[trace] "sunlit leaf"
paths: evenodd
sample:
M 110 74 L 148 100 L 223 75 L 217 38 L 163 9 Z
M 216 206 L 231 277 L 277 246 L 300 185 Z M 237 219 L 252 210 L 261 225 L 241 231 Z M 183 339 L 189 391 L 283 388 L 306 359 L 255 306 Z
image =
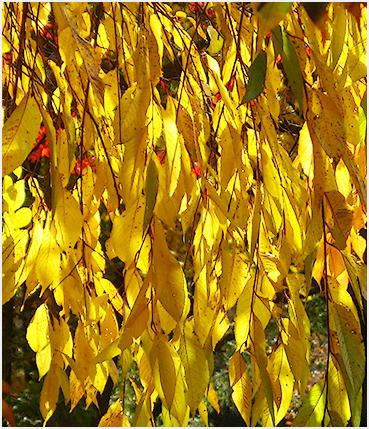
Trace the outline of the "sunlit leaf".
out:
M 124 414 L 124 410 L 119 399 L 112 404 L 111 404 L 107 412 L 103 416 L 99 422 L 98 427 L 129 427 L 131 426 L 128 419 Z
M 281 21 L 288 12 L 293 2 L 256 2 L 252 3 L 252 7 L 259 19 L 259 26 L 258 41 L 258 45 L 261 46 L 261 42 L 267 34 L 270 31 Z
M 249 425 L 250 421 L 251 404 L 252 392 L 251 381 L 246 364 L 241 354 L 236 351 L 232 356 L 230 360 L 229 367 L 229 371 L 230 383 L 233 391 L 232 393 L 232 397 L 242 417 L 247 425 Z
M 3 166 L 3 176 L 11 173 L 16 168 L 22 164 L 31 151 L 36 141 L 41 120 L 41 116 L 35 99 L 28 93 L 14 111 L 4 125 L 2 133 L 2 150 L 3 156 L 2 160 Z
M 294 427 L 308 426 L 315 427 L 319 427 L 324 426 L 324 412 L 326 404 L 327 386 L 324 380 L 321 380 L 313 386 L 311 390 L 305 397 L 296 417 L 293 422 Z

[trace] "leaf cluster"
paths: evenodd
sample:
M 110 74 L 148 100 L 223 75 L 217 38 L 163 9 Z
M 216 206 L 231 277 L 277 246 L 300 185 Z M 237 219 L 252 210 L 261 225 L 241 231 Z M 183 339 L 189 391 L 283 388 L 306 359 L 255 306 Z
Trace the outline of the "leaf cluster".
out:
M 197 413 L 207 426 L 209 405 L 219 413 L 219 401 L 212 381 L 215 349 L 227 333 L 234 336 L 235 346 L 227 364 L 232 400 L 247 425 L 277 426 L 287 414 L 295 391 L 303 400 L 294 424 L 298 426 L 359 425 L 363 407 L 363 386 L 366 362 L 363 338 L 366 302 L 366 241 L 360 233 L 366 226 L 366 6 L 329 3 L 317 17 L 302 3 L 171 3 L 40 3 L 3 3 L 3 80 L 4 96 L 3 159 L 3 304 L 9 301 L 24 284 L 26 300 L 37 293 L 41 299 L 26 330 L 27 341 L 36 356 L 39 379 L 43 381 L 39 407 L 45 424 L 55 413 L 60 391 L 72 411 L 84 397 L 87 406 L 100 404 L 108 383 L 117 384 L 121 376 L 135 393 L 135 415 L 126 415 L 125 390 L 101 415 L 100 426 L 145 426 L 155 424 L 156 403 L 160 403 L 163 426 L 185 426 Z M 311 330 L 306 306 L 316 284 L 326 304 L 328 347 L 325 377 L 308 392 Z M 278 332 L 272 347 L 267 346 L 266 331 L 273 324 Z M 139 381 L 130 376 L 131 365 L 137 366 Z M 46 151 L 36 150 L 42 136 Z

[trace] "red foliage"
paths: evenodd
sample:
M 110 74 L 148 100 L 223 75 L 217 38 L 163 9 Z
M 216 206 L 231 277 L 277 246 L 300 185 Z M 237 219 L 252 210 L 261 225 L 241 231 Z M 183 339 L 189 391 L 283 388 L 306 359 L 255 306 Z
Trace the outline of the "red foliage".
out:
M 275 63 L 277 65 L 283 62 L 283 60 L 281 54 L 278 54 L 276 58 Z
M 235 76 L 232 76 L 228 83 L 227 82 L 226 87 L 230 93 L 231 92 L 232 92 L 234 87 L 235 81 L 236 80 Z
M 220 93 L 217 93 L 212 101 L 213 106 L 214 108 L 217 103 L 222 97 Z
M 162 150 L 162 151 L 156 153 L 158 159 L 161 165 L 165 164 L 164 163 L 164 158 L 166 154 L 166 150 Z
M 201 168 L 198 162 L 196 161 L 192 161 L 191 157 L 190 160 L 193 166 L 191 169 L 191 171 L 195 174 L 197 179 L 201 177 Z
M 11 64 L 12 56 L 12 54 L 10 53 L 5 53 L 3 56 L 4 59 L 6 64 L 9 65 Z

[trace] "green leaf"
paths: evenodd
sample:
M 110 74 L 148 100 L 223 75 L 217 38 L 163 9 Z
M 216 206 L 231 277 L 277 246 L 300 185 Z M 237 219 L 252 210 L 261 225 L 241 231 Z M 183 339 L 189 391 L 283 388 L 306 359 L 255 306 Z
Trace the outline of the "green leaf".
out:
M 257 56 L 249 69 L 249 80 L 246 91 L 245 95 L 241 103 L 241 105 L 257 98 L 261 93 L 263 89 L 265 80 L 266 71 L 267 57 L 265 51 L 261 51 Z
M 282 36 L 283 44 L 282 59 L 283 57 L 283 70 L 287 77 L 293 93 L 296 97 L 299 104 L 300 112 L 303 108 L 303 92 L 304 84 L 299 62 L 295 49 L 294 45 L 285 29 L 280 27 L 279 28 Z
M 28 93 L 11 115 L 4 125 L 2 135 L 3 167 L 2 176 L 9 175 L 12 171 L 23 163 L 32 149 L 37 137 L 41 120 L 41 116 L 36 101 Z
M 302 2 L 302 4 L 307 12 L 311 20 L 316 24 L 322 17 L 326 15 L 326 8 L 328 4 L 328 2 Z

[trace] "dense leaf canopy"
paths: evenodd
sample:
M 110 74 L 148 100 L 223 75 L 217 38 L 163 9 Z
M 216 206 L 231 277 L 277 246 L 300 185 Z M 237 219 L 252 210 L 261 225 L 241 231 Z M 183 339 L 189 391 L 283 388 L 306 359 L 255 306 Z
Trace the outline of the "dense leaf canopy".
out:
M 25 305 L 34 296 L 40 297 L 24 335 L 34 353 L 41 383 L 40 408 L 45 423 L 52 417 L 61 393 L 72 411 L 83 398 L 87 406 L 99 403 L 110 379 L 126 378 L 135 391 L 135 415 L 125 413 L 124 394 L 103 411 L 99 426 L 153 426 L 155 404 L 160 401 L 163 426 L 186 426 L 197 412 L 206 425 L 210 408 L 221 412 L 212 380 L 216 347 L 227 337 L 235 346 L 227 366 L 233 401 L 247 425 L 277 426 L 286 416 L 294 394 L 301 398 L 295 426 L 359 426 L 365 412 L 365 352 L 363 334 L 366 324 L 366 3 L 292 3 L 9 3 L 3 3 L 3 305 L 22 290 Z M 324 377 L 309 390 L 311 331 L 306 305 L 316 292 L 325 299 L 328 344 Z M 266 330 L 273 323 L 278 331 L 272 347 L 266 343 Z M 129 376 L 132 364 L 138 369 L 139 381 Z

